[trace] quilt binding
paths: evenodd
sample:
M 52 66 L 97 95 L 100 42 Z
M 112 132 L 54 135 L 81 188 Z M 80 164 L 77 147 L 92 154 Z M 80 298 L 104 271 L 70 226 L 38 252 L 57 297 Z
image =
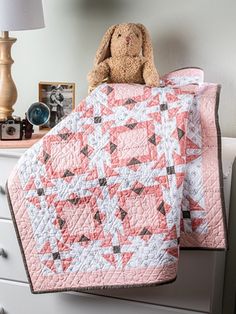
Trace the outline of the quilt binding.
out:
M 223 221 L 224 229 L 225 244 L 225 248 L 217 248 L 199 247 L 195 247 L 189 246 L 181 247 L 180 245 L 180 250 L 184 250 L 195 251 L 199 250 L 202 251 L 228 251 L 229 247 L 228 242 L 229 244 L 228 238 L 226 210 L 225 203 L 224 191 L 223 176 L 222 155 L 222 148 L 221 131 L 219 121 L 219 117 L 218 113 L 220 98 L 221 85 L 217 84 L 216 98 L 215 103 L 215 116 L 214 114 L 217 137 L 217 148 L 219 176 L 220 197 L 221 199 L 221 208 Z

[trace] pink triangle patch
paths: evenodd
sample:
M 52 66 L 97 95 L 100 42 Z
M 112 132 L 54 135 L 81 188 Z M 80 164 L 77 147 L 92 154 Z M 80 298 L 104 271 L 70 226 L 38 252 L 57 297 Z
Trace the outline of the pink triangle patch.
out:
M 99 199 L 103 199 L 103 194 L 102 196 L 101 188 L 100 187 L 97 187 L 93 188 L 89 188 L 88 190 L 93 193 L 93 195 L 99 198 Z
M 195 160 L 201 156 L 199 155 L 191 155 L 186 157 L 186 162 L 188 163 L 194 160 Z
M 186 149 L 199 149 L 199 146 L 197 145 L 191 140 L 187 137 L 186 140 Z
M 185 164 L 185 159 L 180 155 L 174 152 L 173 156 L 174 158 L 174 160 L 176 165 Z
M 126 253 L 122 253 L 122 264 L 124 268 L 130 260 L 134 253 L 135 252 L 124 252 Z
M 65 272 L 69 267 L 70 266 L 73 259 L 72 258 L 68 258 L 66 259 L 65 259 L 61 261 L 63 270 Z
M 169 184 L 167 176 L 165 175 L 166 176 L 162 176 L 156 177 L 156 181 L 157 181 L 164 187 L 168 189 L 169 188 Z
M 118 239 L 120 244 L 123 245 L 128 245 L 132 243 L 129 241 L 127 236 L 123 235 L 119 232 L 118 233 Z
M 69 246 L 65 245 L 65 244 L 58 240 L 57 239 L 57 244 L 59 251 L 69 251 L 70 250 Z
M 108 261 L 111 265 L 116 266 L 116 262 L 115 255 L 113 254 L 102 254 L 103 258 Z
M 107 235 L 106 236 L 105 242 L 104 240 L 101 244 L 102 247 L 107 247 L 112 246 L 112 236 L 110 233 Z
M 38 252 L 41 254 L 51 253 L 52 252 L 51 248 L 50 243 L 48 240 L 44 245 L 43 248 Z
M 159 95 L 155 95 L 157 96 L 154 96 L 150 102 L 148 102 L 148 107 L 155 106 L 160 103 L 160 99 Z
M 101 114 L 104 115 L 108 115 L 113 114 L 113 111 L 109 108 L 105 106 L 102 105 L 101 108 Z
M 166 165 L 166 159 L 164 154 L 160 157 L 159 157 L 157 162 L 154 167 L 154 169 L 157 168 L 161 169 L 165 167 Z
M 118 184 L 109 185 L 108 188 L 110 197 L 113 198 L 116 193 L 118 190 L 120 186 L 120 183 L 116 183 Z
M 49 260 L 47 261 L 43 261 L 43 264 L 53 272 L 55 273 L 56 271 L 55 265 L 53 260 Z
M 32 190 L 36 190 L 36 187 L 34 182 L 34 178 L 32 177 L 31 177 L 25 186 L 24 190 L 25 189 L 27 191 Z
M 110 177 L 113 176 L 119 176 L 119 173 L 112 168 L 108 166 L 105 165 L 104 167 L 105 169 L 106 176 Z
M 168 102 L 175 102 L 179 100 L 179 98 L 175 95 L 170 93 L 166 93 L 166 97 Z
M 195 230 L 205 221 L 201 218 L 192 218 L 191 222 L 193 231 L 197 231 Z
M 164 241 L 169 240 L 175 240 L 177 238 L 176 227 L 175 225 L 166 236 L 164 239 Z
M 155 120 L 155 121 L 160 123 L 161 121 L 161 114 L 158 112 L 154 112 L 156 113 L 150 113 L 147 115 Z
M 176 173 L 176 183 L 178 188 L 182 185 L 185 178 L 185 177 L 184 173 Z
M 53 205 L 54 201 L 54 200 L 57 195 L 55 194 L 51 194 L 53 195 L 49 195 L 45 196 L 46 200 L 49 205 L 50 207 L 52 203 Z
M 27 198 L 27 202 L 28 201 L 33 204 L 33 205 L 39 209 L 41 208 L 40 201 L 39 202 L 39 197 L 35 197 L 37 196 L 33 197 Z
M 192 198 L 188 197 L 189 203 L 189 207 L 191 211 L 195 210 L 193 211 L 200 210 L 200 211 L 205 210 L 199 205 L 200 204 L 192 199 Z
M 180 107 L 176 107 L 178 108 L 173 108 L 168 110 L 169 117 L 171 118 L 175 117 L 178 112 L 180 109 Z
M 50 187 L 54 186 L 54 185 L 51 180 L 50 180 L 43 176 L 41 176 L 40 179 L 44 187 Z
M 84 118 L 88 118 L 93 117 L 94 112 L 92 111 L 94 111 L 93 108 L 89 108 L 88 110 L 87 108 L 84 110 L 80 112 L 82 112 L 82 116 L 80 117 Z
M 176 258 L 178 258 L 179 254 L 179 252 L 178 247 L 174 247 L 170 248 L 167 248 L 166 251 L 167 253 L 175 257 Z

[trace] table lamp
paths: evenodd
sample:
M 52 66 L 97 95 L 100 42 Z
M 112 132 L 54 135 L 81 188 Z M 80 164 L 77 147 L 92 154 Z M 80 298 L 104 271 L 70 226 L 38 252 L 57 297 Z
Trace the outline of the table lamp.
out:
M 0 0 L 0 31 L 2 31 L 2 37 L 0 37 L 0 120 L 5 120 L 12 117 L 13 107 L 17 99 L 17 90 L 11 75 L 11 67 L 14 61 L 11 56 L 11 48 L 17 39 L 9 37 L 9 31 L 16 31 L 43 28 L 44 26 L 44 18 L 43 13 L 42 0 Z

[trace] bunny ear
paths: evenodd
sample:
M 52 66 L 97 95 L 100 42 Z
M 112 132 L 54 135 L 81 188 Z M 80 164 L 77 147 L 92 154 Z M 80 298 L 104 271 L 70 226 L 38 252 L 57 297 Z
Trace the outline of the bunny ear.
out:
M 107 30 L 103 37 L 101 41 L 95 57 L 94 64 L 94 66 L 96 66 L 107 58 L 108 58 L 111 56 L 110 49 L 110 44 L 111 38 L 115 29 L 117 25 L 113 25 Z
M 153 50 L 152 45 L 151 39 L 148 31 L 144 25 L 142 24 L 136 24 L 140 29 L 142 33 L 143 41 L 142 50 L 143 56 L 147 58 L 150 61 L 154 62 Z

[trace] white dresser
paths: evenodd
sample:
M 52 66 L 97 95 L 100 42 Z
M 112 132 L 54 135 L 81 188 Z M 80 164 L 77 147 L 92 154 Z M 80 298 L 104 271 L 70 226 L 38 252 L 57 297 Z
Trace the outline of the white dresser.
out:
M 205 251 L 181 251 L 179 271 L 177 281 L 171 284 L 150 288 L 140 288 L 99 290 L 86 293 L 61 293 L 33 295 L 30 291 L 15 233 L 4 190 L 7 178 L 14 165 L 25 149 L 13 149 L 5 148 L 0 150 L 0 314 L 40 314 L 44 313 L 57 314 L 120 314 L 124 313 L 131 314 L 168 314 L 177 313 L 188 314 L 205 313 L 222 314 L 221 305 L 222 301 L 225 257 L 225 253 L 221 251 L 217 252 Z M 223 163 L 225 196 L 227 210 L 229 206 L 230 190 L 231 182 L 232 166 L 236 153 L 236 139 L 223 138 Z

